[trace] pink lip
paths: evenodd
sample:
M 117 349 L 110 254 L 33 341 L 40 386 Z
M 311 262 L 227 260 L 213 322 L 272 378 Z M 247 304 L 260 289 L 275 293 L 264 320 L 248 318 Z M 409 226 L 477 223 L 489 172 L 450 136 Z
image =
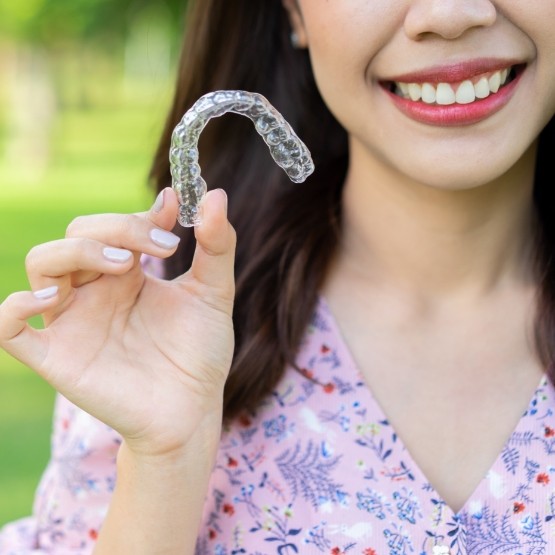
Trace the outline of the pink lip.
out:
M 491 94 L 487 98 L 479 100 L 469 104 L 454 104 L 446 106 L 426 103 L 420 101 L 416 102 L 398 96 L 382 85 L 382 89 L 400 111 L 413 120 L 426 124 L 445 127 L 452 126 L 461 126 L 475 124 L 491 116 L 503 108 L 509 101 L 513 95 L 524 71 L 523 65 L 517 72 L 513 81 L 499 89 L 497 93 Z
M 510 59 L 488 58 L 481 58 L 448 65 L 435 66 L 422 70 L 400 75 L 393 76 L 386 79 L 380 79 L 380 82 L 390 82 L 394 81 L 404 83 L 424 83 L 437 84 L 442 82 L 447 83 L 457 83 L 474 77 L 481 74 L 505 69 L 514 66 L 523 64 L 523 60 Z

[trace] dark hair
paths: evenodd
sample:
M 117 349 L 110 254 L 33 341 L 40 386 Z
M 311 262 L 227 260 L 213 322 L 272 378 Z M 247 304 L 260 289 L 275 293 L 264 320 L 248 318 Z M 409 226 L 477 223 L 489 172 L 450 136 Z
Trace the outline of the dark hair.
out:
M 223 186 L 229 195 L 229 217 L 238 234 L 236 266 L 237 288 L 234 315 L 236 346 L 234 358 L 224 397 L 224 415 L 229 418 L 245 408 L 252 408 L 273 389 L 288 363 L 293 365 L 300 342 L 312 315 L 324 277 L 337 247 L 341 228 L 341 195 L 348 162 L 347 136 L 325 105 L 316 87 L 307 52 L 291 47 L 289 22 L 280 0 L 265 0 L 254 7 L 252 1 L 190 0 L 176 93 L 151 171 L 151 177 L 159 190 L 171 184 L 168 157 L 171 133 L 187 109 L 204 93 L 220 89 L 238 89 L 256 91 L 266 96 L 286 118 L 310 149 L 316 165 L 316 172 L 304 184 L 294 185 L 276 165 L 247 119 L 233 116 L 213 120 L 202 134 L 200 142 L 200 160 L 206 180 L 213 187 Z M 541 136 L 535 192 L 541 229 L 537 259 L 541 277 L 540 309 L 536 329 L 538 351 L 544 364 L 553 369 L 555 337 L 555 261 L 551 255 L 555 241 L 555 224 L 551 223 L 554 195 L 550 184 L 552 173 L 549 157 L 555 145 L 555 124 L 553 120 Z M 182 241 L 178 253 L 166 262 L 166 277 L 174 277 L 186 271 L 192 260 L 195 242 L 191 231 L 178 228 Z
M 537 221 L 536 265 L 539 289 L 538 294 L 538 307 L 535 325 L 536 348 L 541 362 L 547 369 L 550 379 L 555 383 L 555 233 L 555 176 L 553 156 L 555 152 L 555 116 L 550 121 L 540 135 L 538 147 L 534 188 L 534 201 L 536 209 Z

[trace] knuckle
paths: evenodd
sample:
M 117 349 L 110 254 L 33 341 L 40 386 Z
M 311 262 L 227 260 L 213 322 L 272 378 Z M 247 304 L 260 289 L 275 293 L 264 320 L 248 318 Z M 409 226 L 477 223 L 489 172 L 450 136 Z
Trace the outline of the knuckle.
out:
M 217 233 L 216 231 L 212 231 L 208 237 L 203 249 L 209 254 L 213 256 L 220 256 L 228 254 L 230 252 L 234 251 L 237 239 L 235 230 L 229 223 L 226 233 Z
M 2 323 L 4 323 L 8 320 L 13 319 L 20 311 L 22 304 L 22 292 L 13 292 L 4 299 L 0 305 L 0 328 L 2 327 Z
M 140 218 L 133 214 L 124 214 L 118 219 L 117 228 L 117 233 L 123 237 L 128 237 L 136 235 L 136 229 L 140 222 Z
M 135 231 L 138 226 L 142 224 L 144 220 L 136 214 L 124 214 L 122 223 L 126 231 Z
M 77 216 L 70 222 L 66 229 L 66 237 L 70 238 L 79 236 L 79 235 L 84 227 L 84 223 L 87 217 L 84 216 Z
M 9 309 L 13 307 L 17 304 L 18 298 L 19 297 L 18 293 L 10 293 L 4 300 L 0 305 L 0 312 L 2 312 Z
M 27 273 L 32 273 L 37 268 L 39 259 L 41 258 L 42 253 L 44 249 L 44 245 L 39 245 L 32 247 L 25 257 L 25 266 Z

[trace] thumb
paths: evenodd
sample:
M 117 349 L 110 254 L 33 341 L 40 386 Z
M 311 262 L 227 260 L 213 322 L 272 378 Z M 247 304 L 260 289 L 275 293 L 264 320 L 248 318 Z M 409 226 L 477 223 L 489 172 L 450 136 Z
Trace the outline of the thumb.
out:
M 227 195 L 221 188 L 207 192 L 202 205 L 202 223 L 195 227 L 195 236 L 197 240 L 197 244 L 191 268 L 191 276 L 201 283 L 219 290 L 226 297 L 232 299 L 234 295 L 234 268 L 236 237 L 235 231 L 227 219 Z

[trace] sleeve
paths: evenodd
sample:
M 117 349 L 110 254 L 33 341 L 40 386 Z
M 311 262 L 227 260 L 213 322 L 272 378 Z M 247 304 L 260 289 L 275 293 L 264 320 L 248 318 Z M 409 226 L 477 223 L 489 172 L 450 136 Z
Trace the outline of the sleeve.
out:
M 122 438 L 112 429 L 71 403 L 59 394 L 56 399 L 50 461 L 43 475 L 35 496 L 33 516 L 5 525 L 0 531 L 0 555 L 88 555 L 93 551 L 98 532 L 107 512 L 116 479 L 116 457 Z M 160 276 L 162 272 L 161 260 L 143 256 L 142 264 L 148 273 Z
M 92 552 L 97 535 L 108 508 L 116 477 L 116 458 L 121 439 L 116 432 L 58 395 L 56 402 L 51 459 L 38 487 L 34 503 L 33 516 L 6 525 L 0 533 L 0 555 L 37 555 L 41 554 L 62 555 L 84 555 Z

